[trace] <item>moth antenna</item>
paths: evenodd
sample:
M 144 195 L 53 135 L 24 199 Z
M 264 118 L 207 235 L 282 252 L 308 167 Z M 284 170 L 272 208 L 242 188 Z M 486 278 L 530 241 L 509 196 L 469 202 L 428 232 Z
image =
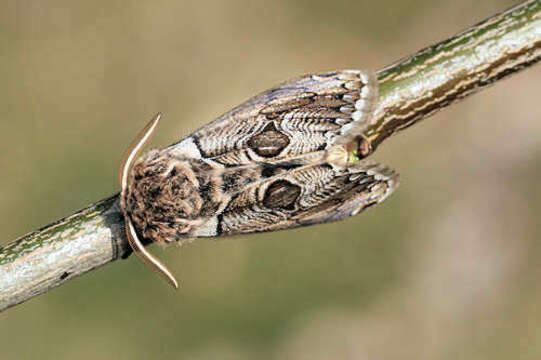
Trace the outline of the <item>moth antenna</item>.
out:
M 119 179 L 121 190 L 122 196 L 127 189 L 129 172 L 134 161 L 144 145 L 149 141 L 162 115 L 161 113 L 158 113 L 140 132 L 136 137 L 130 144 L 126 150 L 122 158 L 121 165 L 119 169 Z
M 158 113 L 141 131 L 129 146 L 124 154 L 119 171 L 119 178 L 121 190 L 120 202 L 122 210 L 124 214 L 126 225 L 126 235 L 129 243 L 133 251 L 142 261 L 167 280 L 173 287 L 178 289 L 178 282 L 168 268 L 158 259 L 146 250 L 144 246 L 139 239 L 131 221 L 126 212 L 126 193 L 128 186 L 128 182 L 129 172 L 134 162 L 144 145 L 149 141 L 157 126 L 162 115 L 161 113 Z
M 126 234 L 130 245 L 133 250 L 138 257 L 146 264 L 165 279 L 166 281 L 176 289 L 180 288 L 179 287 L 178 283 L 174 276 L 168 268 L 158 259 L 145 248 L 138 238 L 135 230 L 132 223 L 130 219 L 126 219 L 127 228 L 126 229 Z

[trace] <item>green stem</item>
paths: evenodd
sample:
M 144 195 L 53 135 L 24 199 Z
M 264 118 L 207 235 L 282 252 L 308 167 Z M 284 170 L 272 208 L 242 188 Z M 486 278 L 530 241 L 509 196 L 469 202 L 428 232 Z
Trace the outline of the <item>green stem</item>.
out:
M 364 134 L 371 142 L 374 149 L 391 135 L 412 125 L 441 109 L 511 74 L 529 67 L 541 59 L 541 0 L 529 0 L 501 14 L 496 15 L 465 31 L 440 43 L 425 49 L 382 70 L 377 74 L 380 81 L 380 97 L 373 125 L 367 128 Z M 117 195 L 94 204 L 75 214 L 22 237 L 0 248 L 0 311 L 16 305 L 78 276 L 129 254 L 129 246 L 123 234 L 124 222 L 117 206 Z
M 374 149 L 388 137 L 432 115 L 439 110 L 484 88 L 509 75 L 529 67 L 541 59 L 541 0 L 530 0 L 492 17 L 448 39 L 420 51 L 393 64 L 378 72 L 380 98 L 373 123 L 364 133 Z
M 129 253 L 129 246 L 123 235 L 124 225 L 123 217 L 118 207 L 118 194 L 92 205 L 66 218 L 57 221 L 22 237 L 0 248 L 0 311 L 29 299 L 63 283 L 73 278 L 117 259 Z

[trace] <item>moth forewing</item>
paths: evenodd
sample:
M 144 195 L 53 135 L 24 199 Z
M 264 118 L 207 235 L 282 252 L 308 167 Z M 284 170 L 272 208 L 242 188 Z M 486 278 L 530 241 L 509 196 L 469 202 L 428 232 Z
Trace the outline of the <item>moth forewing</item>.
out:
M 265 161 L 291 157 L 311 152 L 327 149 L 336 143 L 346 144 L 359 134 L 364 126 L 368 125 L 377 99 L 377 79 L 372 72 L 353 70 L 346 70 L 322 74 L 303 76 L 283 83 L 252 98 L 196 131 L 183 140 L 165 149 L 179 153 L 185 152 L 189 156 L 196 154 L 201 158 L 212 159 L 227 166 L 234 166 L 260 161 Z
M 228 205 L 219 216 L 217 235 L 226 235 L 279 230 L 319 223 L 339 220 L 356 214 L 367 208 L 384 200 L 398 186 L 398 174 L 388 167 L 369 161 L 361 161 L 351 166 L 343 167 L 326 162 L 303 166 L 283 172 L 264 181 L 255 183 L 233 197 Z
M 370 154 L 371 146 L 361 135 L 363 129 L 370 124 L 374 108 L 377 103 L 377 79 L 373 73 L 354 70 L 348 70 L 316 75 L 307 75 L 281 84 L 252 98 L 176 143 L 162 150 L 153 150 L 136 162 L 132 169 L 128 161 L 122 168 L 121 206 L 125 215 L 130 243 L 138 255 L 172 283 L 176 281 L 163 264 L 142 249 L 139 236 L 150 242 L 173 242 L 188 238 L 218 236 L 278 230 L 343 219 L 385 199 L 396 188 L 398 175 L 387 167 L 361 159 Z M 128 157 L 131 161 L 155 127 L 148 125 Z

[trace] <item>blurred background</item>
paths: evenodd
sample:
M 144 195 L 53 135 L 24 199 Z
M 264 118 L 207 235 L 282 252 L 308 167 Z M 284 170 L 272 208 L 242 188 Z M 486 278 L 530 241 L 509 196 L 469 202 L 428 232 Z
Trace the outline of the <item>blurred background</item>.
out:
M 133 256 L 87 274 L 0 315 L 0 358 L 5 359 L 398 359 L 539 359 L 541 355 L 541 247 L 538 220 L 541 209 L 541 158 L 539 89 L 541 66 L 505 80 L 385 142 L 372 157 L 401 171 L 402 185 L 385 203 L 345 222 L 223 240 L 200 240 L 181 248 L 153 249 L 179 277 L 184 287 L 176 293 Z M 3 0 L 0 12 L 0 243 L 4 243 L 117 192 L 117 167 L 124 149 L 152 115 L 161 110 L 165 116 L 152 145 L 165 147 L 250 97 L 282 81 L 304 73 L 346 68 L 378 69 L 517 3 L 513 0 L 404 0 L 370 1 L 324 0 L 226 1 L 17 1 Z

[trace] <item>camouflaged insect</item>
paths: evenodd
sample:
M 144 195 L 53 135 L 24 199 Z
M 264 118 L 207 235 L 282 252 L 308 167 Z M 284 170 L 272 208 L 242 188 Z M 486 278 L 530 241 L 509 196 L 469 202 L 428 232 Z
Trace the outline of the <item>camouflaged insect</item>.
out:
M 162 150 L 152 150 L 134 163 L 135 158 L 154 130 L 160 118 L 160 113 L 151 121 L 127 151 L 121 169 L 121 208 L 125 216 L 127 236 L 135 253 L 177 288 L 178 283 L 166 267 L 144 248 L 140 239 L 155 242 L 169 243 L 197 237 L 211 237 L 285 229 L 343 219 L 384 200 L 398 186 L 398 174 L 386 166 L 362 159 L 370 153 L 370 144 L 360 135 L 364 127 L 369 125 L 377 100 L 377 80 L 374 74 L 355 70 L 347 70 L 324 74 L 303 76 L 283 83 L 254 97 L 178 142 Z

